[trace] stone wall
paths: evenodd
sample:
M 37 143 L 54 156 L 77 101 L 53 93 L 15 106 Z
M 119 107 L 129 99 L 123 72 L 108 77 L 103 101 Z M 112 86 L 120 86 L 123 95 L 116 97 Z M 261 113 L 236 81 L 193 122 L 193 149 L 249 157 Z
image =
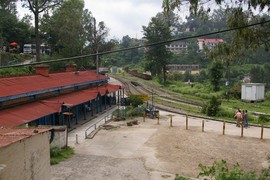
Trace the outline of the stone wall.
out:
M 6 180 L 11 179 L 9 180 L 15 179 L 32 180 L 36 179 L 49 180 L 50 178 L 50 153 L 49 138 L 50 132 L 46 132 L 40 134 L 34 135 L 30 137 L 1 148 L 0 153 L 0 164 L 4 164 L 5 168 L 1 171 L 0 175 L 0 179 Z

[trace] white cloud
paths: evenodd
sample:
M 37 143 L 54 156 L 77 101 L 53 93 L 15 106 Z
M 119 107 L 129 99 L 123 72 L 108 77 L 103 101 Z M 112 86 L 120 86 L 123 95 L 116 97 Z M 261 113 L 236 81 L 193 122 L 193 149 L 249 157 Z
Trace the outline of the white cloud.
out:
M 133 38 L 138 37 L 136 38 L 140 38 L 143 36 L 142 31 L 142 26 L 147 26 L 151 18 L 155 16 L 157 13 L 162 11 L 162 0 L 103 0 L 85 0 L 85 8 L 92 12 L 94 17 L 99 21 L 104 21 L 106 25 L 110 30 L 110 38 L 117 37 L 115 38 L 121 39 L 123 36 L 128 35 Z
M 104 21 L 106 25 L 110 30 L 109 34 L 109 38 L 116 38 L 120 40 L 123 36 L 128 35 L 133 38 L 138 37 L 136 38 L 141 38 L 143 35 L 142 30 L 142 26 L 147 26 L 151 18 L 155 16 L 157 13 L 162 11 L 162 0 L 84 0 L 85 4 L 85 8 L 92 12 L 93 16 L 99 21 Z M 19 1 L 17 5 L 19 13 L 19 18 L 21 18 L 26 14 L 33 14 L 27 9 L 21 7 L 21 3 Z

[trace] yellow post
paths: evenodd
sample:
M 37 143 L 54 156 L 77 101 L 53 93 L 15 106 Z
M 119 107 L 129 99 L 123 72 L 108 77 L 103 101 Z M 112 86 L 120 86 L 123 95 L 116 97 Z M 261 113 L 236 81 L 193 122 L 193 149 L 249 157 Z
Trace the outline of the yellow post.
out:
M 265 126 L 261 125 L 261 139 L 263 139 L 263 133 L 264 127 Z
M 225 126 L 226 124 L 224 120 L 223 125 L 223 135 L 225 135 Z
M 204 120 L 202 120 L 202 132 L 204 132 Z
M 188 130 L 188 114 L 186 114 L 186 130 Z
M 244 126 L 242 121 L 241 126 L 241 137 L 243 137 L 243 132 Z
M 170 115 L 170 127 L 172 127 L 172 115 Z

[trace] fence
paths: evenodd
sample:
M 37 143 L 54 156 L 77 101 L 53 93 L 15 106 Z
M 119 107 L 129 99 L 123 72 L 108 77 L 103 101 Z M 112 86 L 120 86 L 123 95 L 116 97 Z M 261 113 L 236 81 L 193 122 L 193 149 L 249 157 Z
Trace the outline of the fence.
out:
M 85 130 L 85 139 L 87 139 L 90 134 L 97 129 L 102 125 L 107 123 L 109 120 L 113 119 L 113 115 L 111 114 L 107 115 L 105 117 L 91 125 L 90 127 Z
M 264 130 L 265 128 L 268 129 L 270 128 L 269 126 L 259 125 L 250 125 L 258 128 L 257 131 L 260 131 L 260 136 L 256 136 L 259 137 L 260 139 L 264 139 Z M 222 128 L 221 126 L 220 132 L 222 132 L 222 135 L 225 135 L 226 129 L 226 123 L 235 124 L 234 122 L 222 121 L 215 121 L 222 123 Z M 189 117 L 186 113 L 184 122 L 185 126 L 185 129 L 188 130 L 189 128 Z M 169 118 L 169 126 L 172 127 L 173 127 L 173 116 L 175 115 L 170 114 L 166 116 L 170 117 Z M 242 137 L 244 137 L 244 125 L 245 124 L 241 123 L 240 131 L 239 135 Z M 202 120 L 201 122 L 201 126 L 202 132 L 205 132 L 205 120 Z M 158 113 L 157 121 L 157 125 L 160 125 L 160 117 Z M 143 122 L 145 122 L 146 115 L 144 113 L 143 118 Z M 220 130 L 215 130 L 218 131 Z

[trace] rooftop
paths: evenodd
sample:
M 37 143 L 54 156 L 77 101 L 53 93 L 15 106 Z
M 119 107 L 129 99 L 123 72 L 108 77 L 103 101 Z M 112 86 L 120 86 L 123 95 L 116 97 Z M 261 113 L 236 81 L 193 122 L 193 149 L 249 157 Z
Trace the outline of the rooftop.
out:
M 0 78 L 0 100 L 5 97 L 17 96 L 19 95 L 37 92 L 39 91 L 50 90 L 57 90 L 57 88 L 70 87 L 75 86 L 82 85 L 85 83 L 94 83 L 99 80 L 105 80 L 109 78 L 105 76 L 100 74 L 99 75 L 98 79 L 95 72 L 96 71 L 78 71 L 74 72 L 68 72 L 54 73 L 50 74 L 47 76 L 42 75 L 22 76 L 14 77 Z
M 1 128 L 0 126 L 0 149 L 4 147 L 14 143 L 21 140 L 28 138 L 32 136 L 46 132 L 50 130 L 51 129 L 45 128 L 27 129 L 19 129 L 13 128 L 15 129 L 11 129 Z

